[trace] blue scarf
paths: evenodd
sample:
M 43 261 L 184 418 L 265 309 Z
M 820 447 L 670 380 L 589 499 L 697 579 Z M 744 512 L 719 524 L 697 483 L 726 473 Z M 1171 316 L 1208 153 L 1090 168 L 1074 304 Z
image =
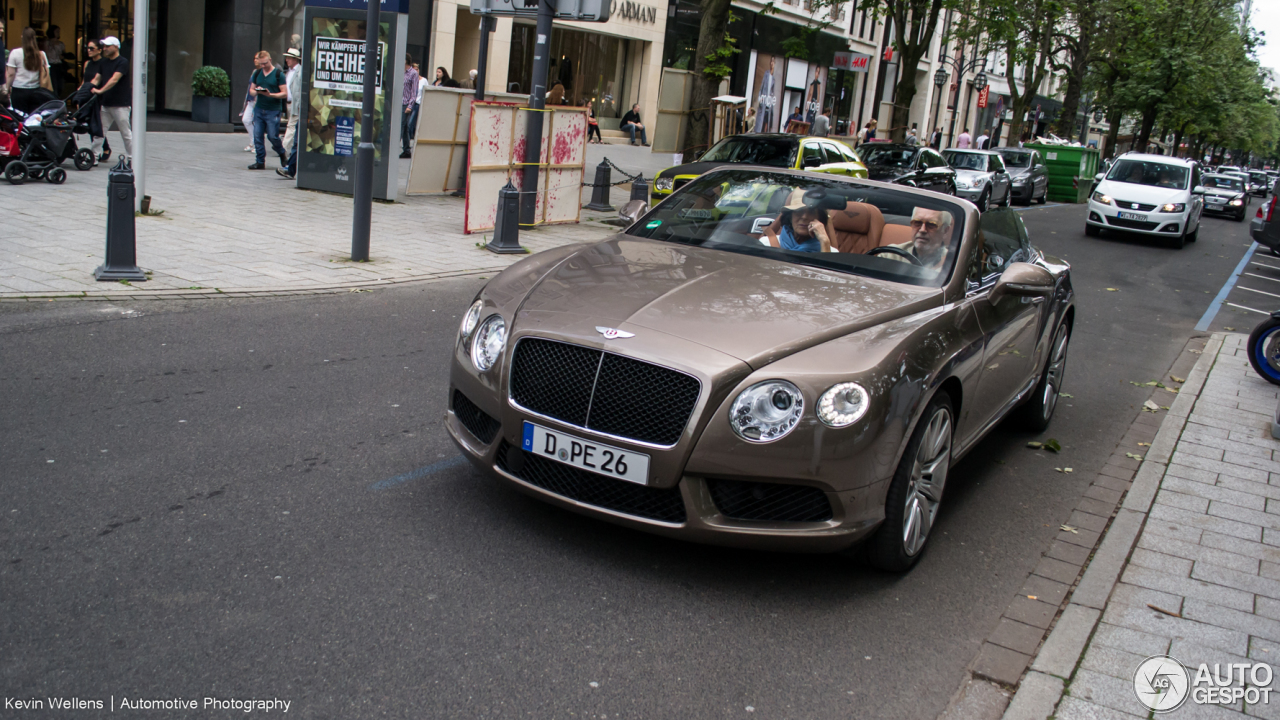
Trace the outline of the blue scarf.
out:
M 784 225 L 779 233 L 779 243 L 782 249 L 800 252 L 821 252 L 822 250 L 820 238 L 812 237 L 807 241 L 803 243 L 798 243 L 790 223 L 789 222 Z

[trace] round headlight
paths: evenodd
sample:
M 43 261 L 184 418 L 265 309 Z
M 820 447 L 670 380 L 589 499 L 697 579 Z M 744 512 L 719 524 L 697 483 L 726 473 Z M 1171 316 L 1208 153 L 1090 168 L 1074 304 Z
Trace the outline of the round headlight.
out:
M 846 427 L 856 422 L 865 415 L 869 407 L 869 395 L 863 387 L 855 383 L 847 382 L 834 385 L 821 395 L 817 407 L 817 415 L 822 422 L 832 427 Z
M 486 371 L 493 367 L 500 357 L 506 343 L 506 330 L 505 321 L 498 315 L 492 315 L 482 323 L 472 339 L 470 356 L 475 367 L 481 371 Z
M 460 334 L 463 339 L 467 338 L 475 328 L 479 320 L 480 314 L 484 306 L 483 301 L 477 299 L 464 315 L 460 327 Z
M 779 380 L 769 380 L 751 386 L 738 395 L 730 409 L 730 423 L 736 433 L 745 440 L 755 443 L 765 443 L 775 441 L 789 434 L 797 425 L 803 413 L 804 399 L 798 388 L 790 382 Z
M 673 188 L 673 178 L 664 178 L 660 177 L 655 179 L 655 183 L 654 185 L 655 189 L 662 191 L 671 191 Z

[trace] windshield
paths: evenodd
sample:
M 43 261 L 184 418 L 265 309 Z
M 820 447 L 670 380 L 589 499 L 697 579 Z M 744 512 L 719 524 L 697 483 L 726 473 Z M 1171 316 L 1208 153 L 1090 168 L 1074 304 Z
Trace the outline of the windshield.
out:
M 1021 152 L 1000 152 L 1005 162 L 1006 166 L 1016 168 L 1026 168 L 1030 166 L 1032 156 L 1031 153 Z
M 1203 185 L 1207 188 L 1216 188 L 1240 192 L 1244 189 L 1242 181 L 1238 178 L 1222 175 L 1208 175 L 1203 178 Z
M 797 144 L 793 139 L 780 138 L 770 139 L 735 136 L 724 139 L 711 148 L 708 152 L 698 159 L 699 162 L 720 162 L 753 164 L 784 168 L 793 166 Z
M 981 154 L 951 151 L 947 151 L 944 156 L 950 166 L 956 169 L 963 169 L 981 171 L 987 171 L 987 157 Z
M 786 263 L 816 267 L 914 285 L 940 287 L 950 275 L 963 233 L 964 214 L 961 207 L 944 196 L 925 196 L 822 177 L 725 168 L 702 175 L 660 204 L 627 231 L 629 235 L 762 257 Z
M 1268 178 L 1266 174 L 1261 172 L 1254 172 L 1249 174 L 1253 183 L 1260 185 L 1264 185 L 1267 184 Z
M 867 165 L 876 165 L 908 168 L 912 166 L 915 155 L 915 151 L 909 148 L 881 147 L 864 145 L 859 148 L 863 161 Z
M 1108 180 L 1126 183 L 1171 188 L 1186 189 L 1190 173 L 1187 167 L 1146 160 L 1132 160 L 1120 159 L 1107 176 Z

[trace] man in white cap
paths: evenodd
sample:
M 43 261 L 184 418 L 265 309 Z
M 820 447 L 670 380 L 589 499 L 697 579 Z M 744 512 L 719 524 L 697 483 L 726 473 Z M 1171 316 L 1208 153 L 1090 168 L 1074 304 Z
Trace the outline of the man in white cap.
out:
M 302 102 L 301 91 L 301 55 L 299 49 L 291 48 L 284 52 L 285 63 L 287 67 L 286 76 L 286 89 L 289 115 L 283 142 L 286 152 L 292 152 L 297 126 L 302 109 L 306 104 Z
M 120 55 L 120 42 L 115 36 L 108 36 L 99 41 L 103 54 L 93 84 L 92 93 L 99 96 L 101 123 L 104 137 L 94 139 L 92 145 L 95 156 L 101 153 L 106 134 L 113 120 L 121 135 L 127 152 L 132 159 L 132 141 L 130 109 L 132 99 L 131 84 L 131 74 L 129 60 Z

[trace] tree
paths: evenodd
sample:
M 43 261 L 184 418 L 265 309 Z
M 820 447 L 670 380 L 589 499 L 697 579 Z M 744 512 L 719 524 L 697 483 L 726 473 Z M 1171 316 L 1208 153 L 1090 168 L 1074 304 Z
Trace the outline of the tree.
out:
M 707 146 L 708 142 L 709 123 L 707 119 L 712 98 L 716 97 L 720 83 L 728 74 L 728 64 L 723 60 L 722 47 L 726 44 L 733 44 L 728 32 L 730 12 L 730 0 L 701 0 L 702 15 L 694 67 L 694 76 L 691 97 L 691 112 L 687 115 L 686 146 L 691 147 Z
M 899 58 L 899 76 L 895 87 L 892 119 L 890 125 L 891 138 L 895 141 L 902 141 L 909 125 L 911 105 L 917 91 L 917 72 L 920 61 L 931 45 L 941 11 L 956 6 L 955 0 L 881 0 L 884 5 L 884 16 L 891 25 L 895 38 L 894 46 Z

